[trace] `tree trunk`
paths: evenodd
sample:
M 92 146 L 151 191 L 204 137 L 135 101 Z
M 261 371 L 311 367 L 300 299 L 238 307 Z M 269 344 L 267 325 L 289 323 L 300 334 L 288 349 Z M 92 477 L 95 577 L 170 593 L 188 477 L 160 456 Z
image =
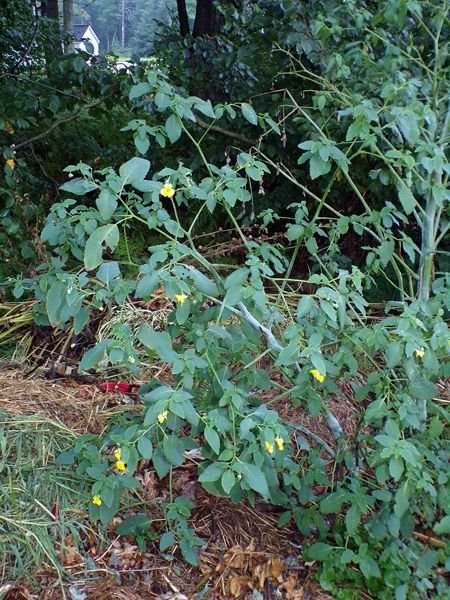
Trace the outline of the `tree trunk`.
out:
M 121 45 L 123 49 L 125 46 L 125 0 L 122 0 L 121 5 Z
M 73 37 L 73 0 L 64 0 L 63 5 L 63 19 L 65 35 L 66 35 L 64 46 L 64 53 L 67 54 L 72 53 L 74 50 L 72 35 Z
M 190 31 L 188 15 L 186 7 L 186 0 L 177 0 L 178 18 L 179 18 L 180 32 L 181 37 L 185 38 L 186 36 L 190 34 Z
M 219 31 L 219 15 L 214 5 L 216 0 L 197 0 L 195 22 L 194 21 L 193 35 L 194 37 L 203 36 L 215 36 Z
M 191 74 L 189 78 L 193 81 L 190 92 L 203 98 L 208 98 L 214 102 L 222 101 L 223 97 L 222 85 L 218 82 L 215 62 L 209 56 L 205 58 L 204 53 L 195 49 L 196 45 L 200 48 L 203 42 L 199 44 L 187 44 L 186 47 L 188 55 L 186 59 L 187 71 Z M 196 8 L 194 24 L 192 34 L 193 38 L 203 38 L 205 44 L 215 53 L 220 52 L 220 46 L 218 37 L 224 22 L 223 16 L 216 7 L 220 0 L 196 0 Z M 177 0 L 178 15 L 180 24 L 180 33 L 183 38 L 189 35 L 190 30 L 186 5 L 186 0 Z M 230 4 L 239 10 L 244 6 L 244 0 L 222 0 L 222 4 Z M 203 80 L 195 76 L 198 72 L 203 74 Z
M 61 34 L 60 27 L 58 4 L 58 0 L 42 0 L 41 5 L 41 15 L 49 20 L 51 24 L 51 38 L 46 45 L 45 51 L 45 55 L 47 66 L 48 66 L 55 56 L 62 54 Z
M 41 7 L 41 15 L 51 19 L 59 20 L 58 0 L 42 0 Z

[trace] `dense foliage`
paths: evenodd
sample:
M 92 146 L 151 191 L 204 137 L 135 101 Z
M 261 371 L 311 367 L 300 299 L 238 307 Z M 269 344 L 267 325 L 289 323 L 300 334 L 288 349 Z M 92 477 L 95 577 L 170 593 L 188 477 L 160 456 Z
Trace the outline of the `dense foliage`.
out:
M 59 459 L 92 482 L 91 519 L 106 525 L 121 509 L 121 499 L 140 484 L 133 475 L 145 459 L 162 479 L 189 459 L 198 462 L 198 480 L 209 493 L 254 503 L 257 497 L 281 507 L 280 527 L 292 520 L 307 539 L 303 558 L 321 562 L 319 581 L 338 598 L 357 598 L 364 589 L 379 599 L 445 598 L 449 548 L 448 410 L 437 384 L 448 378 L 450 292 L 448 271 L 449 191 L 449 1 L 403 2 L 265 2 L 239 10 L 224 5 L 222 30 L 215 37 L 178 41 L 173 30 L 163 33 L 173 54 L 161 52 L 160 66 L 120 74 L 99 63 L 88 66 L 82 57 L 62 59 L 27 82 L 29 97 L 22 95 L 4 118 L 5 197 L 8 201 L 3 218 L 14 221 L 17 197 L 33 185 L 32 157 L 22 157 L 5 141 L 22 129 L 34 136 L 42 118 L 70 117 L 86 105 L 85 128 L 104 132 L 106 149 L 73 147 L 57 198 L 47 190 L 49 212 L 39 240 L 47 248 L 38 276 L 13 276 L 15 297 L 32 292 L 40 302 L 35 319 L 42 325 L 81 332 L 96 311 L 122 306 L 124 317 L 81 359 L 81 371 L 110 365 L 135 374 L 157 362 L 170 374 L 140 387 L 141 410 L 117 418 L 103 437 L 84 435 Z M 180 496 L 164 506 L 167 530 L 158 542 L 161 552 L 177 546 L 187 561 L 197 565 L 201 543 L 189 526 L 190 500 Z M 200 248 L 202 235 L 220 223 L 232 228 L 243 249 L 240 261 L 210 259 Z M 146 302 L 159 289 L 174 306 L 166 324 L 127 321 L 127 308 L 137 300 Z M 359 408 L 355 434 L 349 438 L 330 406 L 345 385 L 351 389 Z M 325 422 L 335 443 L 334 448 L 301 421 L 281 417 L 276 409 L 286 401 Z M 151 523 L 143 513 L 122 522 L 118 534 L 134 534 L 141 547 L 155 539 Z M 33 88 L 44 84 L 57 92 L 37 108 L 32 106 Z M 212 68 L 203 79 L 190 69 L 197 60 L 200 52 Z M 280 243 L 264 241 L 267 230 L 282 235 Z M 113 119 L 92 111 L 102 106 L 115 111 Z M 259 239 L 250 236 L 243 225 L 259 227 Z M 57 160 L 53 172 L 61 183 Z

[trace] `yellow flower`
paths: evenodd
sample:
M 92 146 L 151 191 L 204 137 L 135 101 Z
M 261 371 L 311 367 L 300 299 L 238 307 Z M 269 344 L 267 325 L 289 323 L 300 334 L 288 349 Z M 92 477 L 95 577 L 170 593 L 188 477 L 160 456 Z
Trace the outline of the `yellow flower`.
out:
M 321 383 L 325 380 L 325 375 L 321 374 L 317 369 L 312 369 L 311 371 L 310 369 L 310 374 L 318 381 Z
M 170 182 L 166 182 L 162 188 L 160 192 L 160 194 L 164 197 L 171 198 L 175 195 L 175 190 Z
M 422 348 L 416 348 L 414 351 L 416 357 L 421 358 L 425 357 L 424 356 L 425 352 Z
M 118 448 L 114 451 L 114 456 L 117 461 L 119 461 L 121 458 L 121 450 L 122 449 Z
M 283 451 L 284 447 L 284 440 L 280 437 L 275 437 L 274 440 L 277 446 L 279 451 Z
M 167 418 L 168 416 L 168 412 L 169 411 L 165 410 L 157 416 L 157 419 L 160 424 L 163 424 Z
M 11 169 L 12 170 L 16 169 L 15 168 L 15 163 L 14 159 L 8 159 L 6 162 L 6 163 Z
M 175 294 L 175 296 L 174 296 L 177 303 L 178 303 L 181 305 L 185 302 L 188 297 L 187 295 L 183 294 Z
M 269 454 L 273 454 L 274 452 L 274 447 L 272 443 L 266 440 L 264 444 L 266 449 Z
M 94 495 L 92 499 L 92 503 L 95 505 L 100 506 L 102 503 L 101 497 L 98 495 Z
M 126 469 L 126 465 L 123 460 L 118 460 L 116 463 L 116 469 L 119 471 L 125 471 Z

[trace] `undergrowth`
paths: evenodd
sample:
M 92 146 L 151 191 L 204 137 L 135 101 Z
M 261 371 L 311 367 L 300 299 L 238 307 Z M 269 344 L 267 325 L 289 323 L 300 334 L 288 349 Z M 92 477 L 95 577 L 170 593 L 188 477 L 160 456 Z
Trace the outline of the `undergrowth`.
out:
M 135 79 L 128 98 L 140 116 L 123 129 L 133 136 L 137 154 L 116 168 L 79 163 L 67 167 L 68 181 L 60 187 L 65 196 L 52 207 L 40 238 L 53 252 L 35 278 L 13 278 L 15 296 L 30 292 L 36 296 L 40 322 L 79 334 L 89 322 L 93 310 L 149 301 L 157 289 L 173 304 L 165 328 L 119 320 L 82 358 L 79 369 L 87 371 L 108 364 L 138 376 L 143 366 L 159 364 L 167 376 L 153 379 L 140 388 L 141 410 L 117 419 L 103 436 L 82 436 L 58 458 L 90 486 L 89 516 L 106 526 L 121 510 L 124 491 L 140 488 L 135 474 L 141 461 L 147 461 L 162 480 L 193 456 L 198 464 L 198 480 L 208 493 L 255 503 L 258 498 L 282 508 L 280 527 L 292 520 L 306 538 L 302 558 L 322 563 L 318 575 L 322 586 L 344 600 L 368 592 L 381 600 L 445 598 L 449 543 L 448 400 L 440 397 L 438 384 L 449 377 L 449 273 L 436 271 L 436 255 L 444 251 L 448 233 L 448 129 L 448 2 L 389 2 L 376 14 L 354 1 L 343 3 L 320 2 L 331 10 L 317 13 L 293 46 L 277 48 L 291 59 L 289 76 L 311 86 L 301 102 L 289 88 L 278 89 L 279 111 L 272 116 L 248 102 L 216 104 L 175 89 L 164 72 L 153 68 Z M 158 533 L 160 552 L 179 549 L 188 563 L 199 565 L 201 541 L 187 524 L 193 503 L 182 495 L 167 502 L 163 535 L 146 514 L 123 521 L 118 533 L 134 535 L 142 547 Z M 207 257 L 196 243 L 207 215 L 225 217 L 242 244 L 243 259 L 236 265 Z M 238 115 L 259 135 L 258 142 L 242 151 L 233 147 L 221 164 L 212 164 L 204 152 L 208 134 L 234 122 Z M 361 410 L 355 436 L 348 440 L 329 400 L 339 395 L 341 381 L 350 386 Z M 290 182 L 291 195 L 283 215 L 270 208 L 254 215 L 255 198 L 269 176 Z M 283 398 L 313 418 L 322 417 L 334 442 L 333 447 L 303 423 L 287 423 L 271 406 Z M 197 167 L 194 171 L 171 156 L 170 164 L 156 171 L 146 156 L 157 147 L 176 146 L 180 138 L 190 143 Z M 295 166 L 266 150 L 266 142 L 276 135 L 283 141 L 287 122 L 296 144 Z M 248 214 L 261 229 L 274 226 L 285 235 L 285 244 L 270 243 L 247 235 L 240 225 Z M 385 280 L 390 295 L 375 315 L 367 302 L 376 280 Z M 148 244 L 142 253 L 122 252 L 137 227 Z M 361 242 L 358 266 L 343 251 L 349 235 Z M 348 213 L 334 207 L 333 198 L 344 190 L 354 205 Z M 305 277 L 295 276 L 299 256 L 306 262 Z M 375 209 L 367 190 L 378 195 Z M 270 389 L 272 401 L 265 403 L 263 394 Z

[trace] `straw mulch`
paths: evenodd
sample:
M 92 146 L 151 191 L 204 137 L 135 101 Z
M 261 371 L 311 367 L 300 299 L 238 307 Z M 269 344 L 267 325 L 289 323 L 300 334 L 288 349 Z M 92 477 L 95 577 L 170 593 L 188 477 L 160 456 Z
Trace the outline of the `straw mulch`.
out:
M 189 599 L 193 598 L 230 599 L 254 598 L 257 590 L 263 599 L 319 600 L 328 598 L 311 579 L 311 565 L 306 565 L 299 560 L 302 539 L 295 527 L 277 528 L 278 508 L 262 503 L 253 508 L 245 503 L 234 505 L 226 499 L 208 496 L 196 481 L 195 466 L 189 464 L 174 470 L 172 485 L 174 493 L 183 493 L 195 500 L 196 510 L 190 525 L 205 543 L 199 554 L 200 568 L 189 567 L 175 556 L 162 557 L 150 543 L 146 552 L 141 552 L 131 539 L 117 537 L 111 530 L 109 547 L 100 547 L 98 539 L 86 537 L 83 549 L 76 548 L 69 535 L 61 548 L 61 561 L 69 579 L 63 588 L 56 582 L 54 571 L 47 565 L 33 575 L 40 584 L 38 592 L 21 582 L 0 584 L 0 597 L 6 600 L 57 600 L 61 599 L 90 600 Z M 132 408 L 135 402 L 134 397 L 118 393 L 105 393 L 94 383 L 86 384 L 75 381 L 46 379 L 45 372 L 37 371 L 28 376 L 25 368 L 16 365 L 0 367 L 0 411 L 16 415 L 38 413 L 63 424 L 76 433 L 90 432 L 101 433 L 107 420 L 114 412 Z M 161 511 L 153 499 L 169 499 L 168 481 L 160 482 L 145 464 L 138 476 L 142 483 L 148 508 L 147 513 L 157 529 L 162 526 Z
M 122 394 L 105 394 L 96 384 L 85 384 L 69 379 L 46 379 L 46 370 L 39 370 L 27 375 L 27 369 L 22 366 L 14 366 L 2 365 L 0 369 L 0 411 L 16 415 L 29 414 L 41 414 L 52 420 L 62 423 L 76 433 L 82 433 L 86 432 L 99 433 L 103 430 L 106 420 L 115 410 L 119 410 L 121 406 L 127 406 L 132 400 L 129 396 Z

